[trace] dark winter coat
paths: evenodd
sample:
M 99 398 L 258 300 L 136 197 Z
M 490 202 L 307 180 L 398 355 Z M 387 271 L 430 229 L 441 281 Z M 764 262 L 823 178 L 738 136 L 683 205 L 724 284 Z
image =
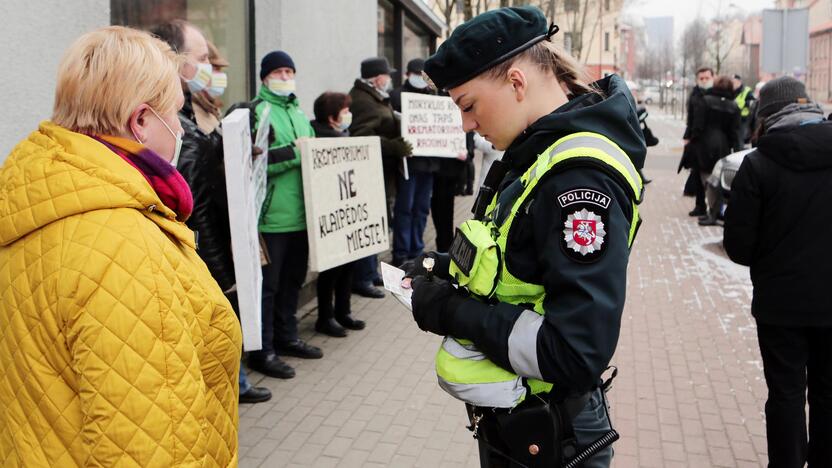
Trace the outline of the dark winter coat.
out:
M 686 125 L 683 140 L 690 140 L 693 128 L 695 113 L 704 111 L 704 91 L 696 85 L 692 90 L 687 102 Z M 682 168 L 691 169 L 697 166 L 697 158 L 694 145 L 686 144 L 683 150 L 683 154 L 676 172 L 680 172 Z
M 694 159 L 693 163 L 699 171 L 710 172 L 718 160 L 742 148 L 739 139 L 739 132 L 741 120 L 740 111 L 733 98 L 733 92 L 713 89 L 707 92 L 702 100 L 695 100 L 689 146 Z
M 402 158 L 408 155 L 407 145 L 401 138 L 399 117 L 395 115 L 388 98 L 382 95 L 374 88 L 358 78 L 349 94 L 352 101 L 350 108 L 353 118 L 349 131 L 352 136 L 380 136 L 382 159 L 385 174 L 389 175 L 401 170 Z
M 832 234 L 832 123 L 824 120 L 822 123 L 802 125 L 768 133 L 759 138 L 757 150 L 746 156 L 732 184 L 731 197 L 726 214 L 724 234 L 724 246 L 730 258 L 735 262 L 749 266 L 753 285 L 752 313 L 759 322 L 782 326 L 832 326 L 832 303 L 829 299 L 830 279 L 832 275 L 832 249 L 827 247 Z
M 189 94 L 179 115 L 184 134 L 180 158 L 176 167 L 190 186 L 194 203 L 193 213 L 187 221 L 187 226 L 195 232 L 197 247 L 197 252 L 222 290 L 226 291 L 235 284 L 234 264 L 231 248 L 231 239 L 224 166 L 222 137 L 216 129 L 208 135 L 198 128 L 193 112 L 192 102 Z

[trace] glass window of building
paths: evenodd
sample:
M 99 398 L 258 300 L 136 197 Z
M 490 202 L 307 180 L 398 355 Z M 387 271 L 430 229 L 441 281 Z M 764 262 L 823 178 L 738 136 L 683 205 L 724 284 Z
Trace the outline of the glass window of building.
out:
M 429 57 L 430 53 L 431 39 L 431 35 L 410 18 L 406 16 L 404 24 L 403 65 L 406 65 L 410 60 L 418 58 L 425 59 Z
M 248 6 L 249 2 L 237 0 L 143 0 L 139 2 L 134 0 L 111 0 L 111 24 L 128 26 L 140 29 L 149 29 L 157 24 L 175 19 L 184 19 L 195 25 L 203 31 L 207 39 L 213 43 L 230 64 L 225 70 L 228 75 L 228 87 L 222 98 L 226 108 L 232 103 L 250 100 L 252 92 L 249 88 L 250 75 L 249 40 L 248 33 L 250 27 Z
M 395 42 L 394 5 L 388 0 L 379 0 L 378 5 L 378 36 L 377 43 L 379 57 L 380 56 L 386 57 L 390 63 L 391 67 L 395 67 Z

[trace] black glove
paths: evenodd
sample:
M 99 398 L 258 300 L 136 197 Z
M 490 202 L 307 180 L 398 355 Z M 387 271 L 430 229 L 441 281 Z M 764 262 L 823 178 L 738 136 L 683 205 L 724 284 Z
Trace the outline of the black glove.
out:
M 429 280 L 423 276 L 417 276 L 411 283 L 413 293 L 411 298 L 412 304 L 412 312 L 415 320 L 420 329 L 443 336 L 451 334 L 454 314 L 465 299 L 449 282 L 439 279 Z
M 427 271 L 423 264 L 423 260 L 428 257 L 434 259 L 435 263 L 432 271 L 434 276 L 446 280 L 450 280 L 449 268 L 450 264 L 450 257 L 446 254 L 439 254 L 438 252 L 432 251 L 423 254 L 414 259 L 405 262 L 401 265 L 401 269 L 405 271 L 405 278 L 414 278 L 418 276 L 427 276 Z
M 395 148 L 394 152 L 395 156 L 400 157 L 408 157 L 412 155 L 413 149 L 412 145 L 402 137 L 398 137 L 394 139 L 393 138 L 392 142 Z

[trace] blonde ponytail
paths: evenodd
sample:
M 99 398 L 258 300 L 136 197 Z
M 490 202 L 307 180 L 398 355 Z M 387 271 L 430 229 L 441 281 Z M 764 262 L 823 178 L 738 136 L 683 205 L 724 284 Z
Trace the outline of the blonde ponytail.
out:
M 559 82 L 566 86 L 571 96 L 577 96 L 589 93 L 601 94 L 600 90 L 587 84 L 588 79 L 585 70 L 577 61 L 560 47 L 548 40 L 544 40 L 506 61 L 499 64 L 484 72 L 485 76 L 494 79 L 506 76 L 510 68 L 520 60 L 527 60 L 545 72 L 551 72 Z

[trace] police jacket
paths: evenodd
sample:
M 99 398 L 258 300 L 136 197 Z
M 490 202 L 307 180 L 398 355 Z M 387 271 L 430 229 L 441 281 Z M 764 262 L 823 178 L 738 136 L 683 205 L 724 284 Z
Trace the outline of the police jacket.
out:
M 724 228 L 724 246 L 732 261 L 749 266 L 753 285 L 752 314 L 759 322 L 781 326 L 832 326 L 832 307 L 829 300 L 829 280 L 832 276 L 832 251 L 826 245 L 832 234 L 832 211 L 829 206 L 832 194 L 832 123 L 824 121 L 816 124 L 805 124 L 768 132 L 759 138 L 757 150 L 746 156 L 733 182 Z M 819 112 L 815 118 L 822 118 Z
M 618 339 L 625 296 L 632 200 L 619 178 L 608 169 L 596 164 L 576 162 L 546 173 L 528 210 L 516 217 L 508 236 L 504 268 L 521 280 L 545 286 L 546 295 L 543 303 L 544 319 L 535 325 L 519 319 L 530 307 L 499 302 L 485 303 L 469 298 L 459 302 L 448 321 L 450 336 L 470 340 L 492 361 L 503 368 L 525 377 L 539 376 L 561 389 L 584 392 L 595 386 L 614 353 Z M 557 140 L 578 132 L 596 132 L 615 142 L 631 159 L 637 169 L 642 167 L 646 151 L 632 96 L 621 77 L 611 76 L 597 83 L 604 96 L 588 94 L 576 98 L 532 124 L 507 149 L 502 160 L 510 167 L 500 186 L 497 202 L 515 195 L 504 190 L 533 164 L 539 155 Z M 599 216 L 604 228 L 602 247 L 593 253 L 582 254 L 572 249 L 565 238 L 565 222 L 584 208 L 588 208 Z M 594 197 L 568 197 L 579 193 L 594 193 Z
M 223 291 L 229 290 L 235 283 L 234 263 L 231 248 L 231 239 L 224 166 L 222 137 L 216 129 L 208 134 L 198 128 L 193 111 L 193 104 L 188 93 L 183 107 L 179 114 L 180 122 L 185 132 L 177 168 L 190 186 L 194 202 L 193 213 L 187 221 L 187 226 L 195 232 L 198 253 Z

